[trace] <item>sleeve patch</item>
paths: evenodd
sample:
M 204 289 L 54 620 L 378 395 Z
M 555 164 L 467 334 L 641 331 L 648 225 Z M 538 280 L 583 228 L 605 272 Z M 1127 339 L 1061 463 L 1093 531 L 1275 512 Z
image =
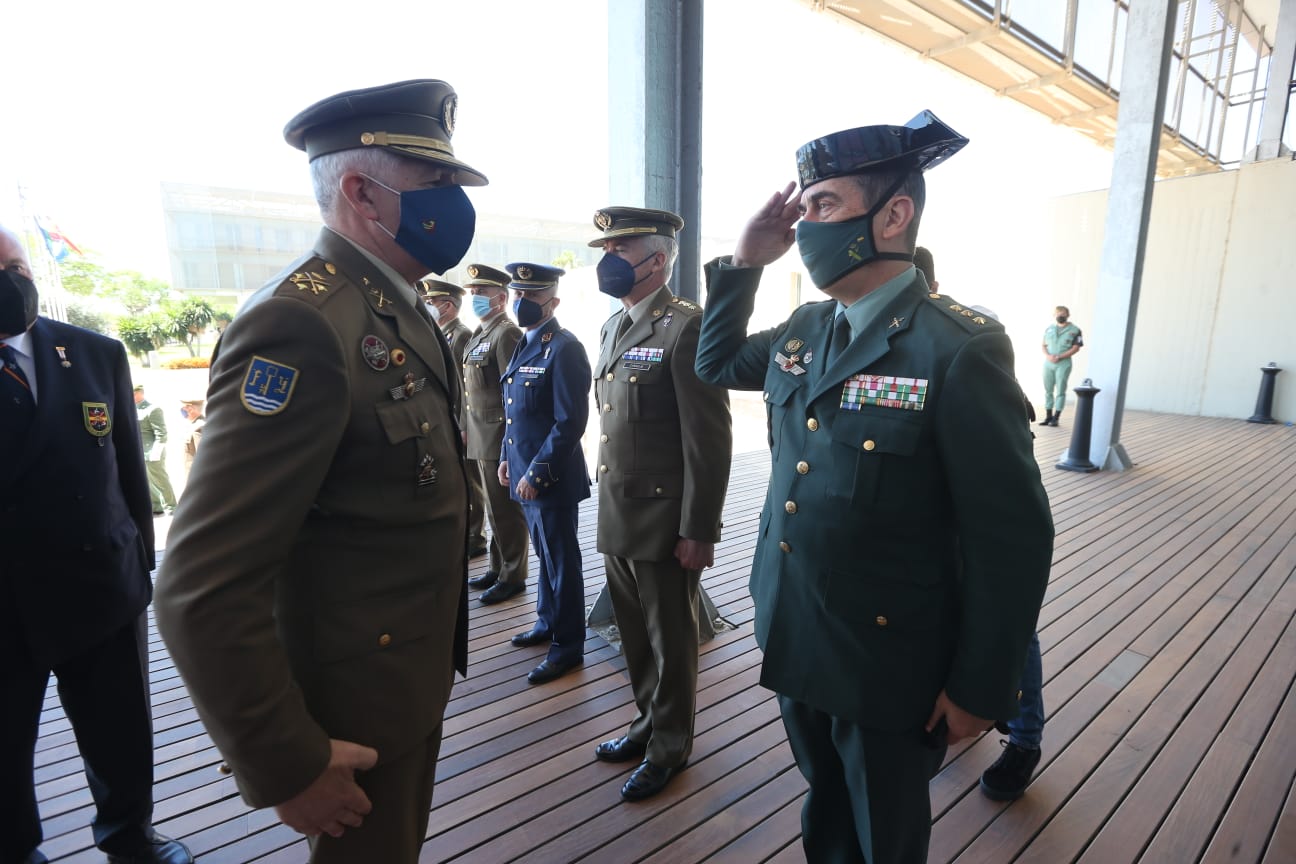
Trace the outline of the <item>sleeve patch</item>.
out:
M 240 394 L 241 401 L 250 413 L 267 416 L 279 413 L 287 407 L 299 375 L 299 369 L 259 356 L 253 356 L 249 363 Z

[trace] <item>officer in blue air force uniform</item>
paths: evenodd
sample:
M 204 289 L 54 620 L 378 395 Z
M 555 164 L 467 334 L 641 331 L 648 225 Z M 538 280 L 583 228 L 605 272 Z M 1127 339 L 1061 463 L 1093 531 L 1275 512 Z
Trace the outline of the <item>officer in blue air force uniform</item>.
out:
M 590 482 L 581 443 L 588 418 L 592 371 L 584 348 L 573 334 L 561 327 L 553 316 L 558 303 L 558 280 L 565 272 L 558 268 L 518 262 L 506 267 L 511 277 L 509 288 L 515 292 L 514 314 L 524 333 L 501 379 L 506 419 L 498 479 L 521 505 L 539 564 L 537 621 L 531 630 L 513 636 L 511 642 L 521 647 L 548 643 L 548 655 L 527 677 L 532 685 L 546 682 L 584 664 L 584 591 L 581 553 L 577 536 L 578 503 L 590 496 Z
M 757 640 L 764 653 L 760 682 L 777 693 L 791 747 L 810 788 L 802 813 L 803 843 L 809 861 L 903 864 L 925 861 L 930 831 L 929 779 L 939 770 L 946 746 L 1015 714 L 1018 682 L 1048 576 L 1054 530 L 1013 375 L 1012 347 L 1001 325 L 930 289 L 910 263 L 925 195 L 922 171 L 960 149 L 967 141 L 926 111 L 905 126 L 865 126 L 816 139 L 798 150 L 799 195 L 794 183 L 774 195 L 747 225 L 732 259 L 713 261 L 696 365 L 703 379 L 734 388 L 765 391 L 773 461 L 751 580 Z M 831 300 L 803 305 L 785 322 L 764 332 L 746 334 L 762 267 L 786 253 L 794 237 L 812 280 Z

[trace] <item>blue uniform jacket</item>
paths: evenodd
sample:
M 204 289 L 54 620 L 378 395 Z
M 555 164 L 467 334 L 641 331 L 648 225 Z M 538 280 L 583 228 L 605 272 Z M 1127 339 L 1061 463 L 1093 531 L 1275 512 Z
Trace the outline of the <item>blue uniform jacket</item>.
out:
M 1013 374 L 1012 346 L 999 323 L 977 315 L 945 295 L 930 294 L 920 274 L 827 366 L 834 302 L 807 303 L 774 329 L 746 334 L 761 270 L 724 268 L 712 263 L 706 270 L 709 286 L 696 366 L 702 379 L 736 389 L 763 389 L 768 411 L 772 466 L 751 578 L 757 640 L 764 652 L 761 683 L 784 695 L 869 728 L 898 731 L 923 725 L 942 687 L 962 709 L 992 720 L 1015 717 L 1018 684 L 1049 572 L 1054 529 Z
M 501 380 L 506 418 L 505 433 L 501 448 L 501 461 L 508 464 L 511 494 L 517 501 L 516 484 L 525 475 L 537 489 L 540 497 L 526 504 L 542 506 L 570 506 L 590 496 L 590 481 L 580 441 L 588 420 L 592 374 L 586 351 L 574 335 L 551 319 L 536 331 L 533 339 L 521 339 Z

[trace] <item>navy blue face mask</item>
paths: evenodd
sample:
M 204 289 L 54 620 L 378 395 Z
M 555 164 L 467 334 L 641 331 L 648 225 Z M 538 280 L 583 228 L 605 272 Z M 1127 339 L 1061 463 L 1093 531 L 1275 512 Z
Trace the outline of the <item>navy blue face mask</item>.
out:
M 518 325 L 525 328 L 533 326 L 543 319 L 545 307 L 549 301 L 542 303 L 537 302 L 526 297 L 518 297 L 513 304 L 513 309 Z
M 475 232 L 475 209 L 460 186 L 449 186 L 400 192 L 367 175 L 363 175 L 379 186 L 398 195 L 400 202 L 400 225 L 394 234 L 379 222 L 379 227 L 390 236 L 403 249 L 434 273 L 441 274 L 458 264 L 470 246 Z
M 599 290 L 603 293 L 618 299 L 628 296 L 638 284 L 651 276 L 651 272 L 641 279 L 635 280 L 635 272 L 639 266 L 652 259 L 657 253 L 651 253 L 636 264 L 632 265 L 626 260 L 610 252 L 603 256 L 596 268 Z
M 912 261 L 912 254 L 879 252 L 875 247 L 872 228 L 873 220 L 903 183 L 903 178 L 890 190 L 865 215 L 838 222 L 811 222 L 803 220 L 796 225 L 796 242 L 804 264 L 813 282 L 820 290 L 824 290 L 851 272 L 875 260 L 891 260 Z

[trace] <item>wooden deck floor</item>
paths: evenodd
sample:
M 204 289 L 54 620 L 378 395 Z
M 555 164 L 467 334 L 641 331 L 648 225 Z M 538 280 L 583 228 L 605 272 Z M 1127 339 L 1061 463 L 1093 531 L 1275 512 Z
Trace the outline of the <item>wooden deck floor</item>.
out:
M 1126 474 L 1077 475 L 1053 469 L 1070 430 L 1041 430 L 1036 444 L 1058 529 L 1052 579 L 1040 620 L 1048 720 L 1040 772 L 1024 798 L 1006 807 L 978 793 L 976 780 L 1001 747 L 995 733 L 953 750 L 931 789 L 935 819 L 931 862 L 1296 862 L 1296 477 L 1296 431 L 1226 420 L 1130 413 L 1122 440 L 1139 464 Z M 772 696 L 756 685 L 760 657 L 752 635 L 747 576 L 768 464 L 765 452 L 737 456 L 725 514 L 726 536 L 703 583 L 725 617 L 739 627 L 702 646 L 694 760 L 662 797 L 635 805 L 620 804 L 617 792 L 629 769 L 594 761 L 593 746 L 623 731 L 634 712 L 621 658 L 591 634 L 584 669 L 539 688 L 524 679 L 544 649 L 513 649 L 506 638 L 532 623 L 534 592 L 497 607 L 472 606 L 471 677 L 457 684 L 448 712 L 424 862 L 633 862 L 800 862 L 799 809 L 805 786 L 793 763 Z M 152 688 L 156 727 L 156 821 L 163 832 L 185 839 L 204 863 L 304 861 L 304 842 L 265 811 L 249 812 L 237 796 L 156 634 L 152 629 Z M 69 862 L 103 861 L 89 845 L 92 807 L 71 733 L 50 688 L 35 768 L 49 857 Z M 593 548 L 594 506 L 581 511 L 589 603 L 603 584 L 602 561 Z

